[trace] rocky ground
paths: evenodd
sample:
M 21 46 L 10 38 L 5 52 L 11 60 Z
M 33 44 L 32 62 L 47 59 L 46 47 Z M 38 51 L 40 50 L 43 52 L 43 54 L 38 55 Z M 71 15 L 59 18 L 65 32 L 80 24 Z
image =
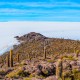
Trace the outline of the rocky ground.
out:
M 60 68 L 61 64 L 57 64 L 60 62 L 58 60 L 60 59 L 56 59 L 55 61 L 47 60 L 49 59 L 43 60 L 31 59 L 33 60 L 23 60 L 23 61 L 19 63 L 20 62 L 14 63 L 14 67 L 6 67 L 6 63 L 1 69 L 0 67 L 0 78 L 1 78 L 0 80 L 13 80 L 11 79 L 16 80 L 58 80 L 57 75 L 56 73 L 58 72 L 58 68 L 59 66 Z M 77 57 L 76 57 L 72 54 L 70 55 L 68 57 L 68 55 L 61 58 L 60 56 L 60 58 L 62 62 L 62 68 L 63 69 L 62 72 L 63 74 L 68 76 L 73 75 L 73 72 L 79 72 L 79 76 L 80 74 L 80 55 L 79 53 Z M 78 80 L 80 80 L 79 78 Z M 70 57 L 71 56 L 73 57 Z

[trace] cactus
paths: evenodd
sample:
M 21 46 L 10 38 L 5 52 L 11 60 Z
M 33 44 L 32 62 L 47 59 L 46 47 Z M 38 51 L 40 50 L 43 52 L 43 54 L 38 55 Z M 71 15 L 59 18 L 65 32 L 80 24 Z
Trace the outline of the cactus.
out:
M 62 76 L 62 61 L 63 60 L 59 59 L 56 66 L 56 76 L 57 78 L 61 78 Z
M 9 55 L 6 56 L 6 61 L 7 67 L 10 67 L 9 60 Z
M 44 59 L 46 59 L 46 50 L 45 41 L 44 44 Z
M 44 46 L 44 59 L 46 59 L 46 51 L 45 50 L 46 48 Z
M 31 61 L 32 58 L 30 53 L 28 53 L 28 59 Z
M 65 80 L 65 76 L 62 76 L 62 80 Z
M 27 55 L 27 56 L 29 60 L 29 52 Z
M 19 54 L 17 54 L 17 62 L 19 62 Z
M 79 51 L 80 50 L 76 50 L 76 57 L 78 57 Z
M 74 53 L 76 53 L 76 48 L 74 48 Z
M 14 51 L 10 50 L 10 67 L 13 67 L 13 52 Z

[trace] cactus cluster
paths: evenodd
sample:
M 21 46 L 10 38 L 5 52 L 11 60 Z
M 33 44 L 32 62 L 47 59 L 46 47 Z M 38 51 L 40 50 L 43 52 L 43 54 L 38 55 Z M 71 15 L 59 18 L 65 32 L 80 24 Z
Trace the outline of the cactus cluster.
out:
M 13 67 L 13 52 L 14 51 L 10 50 L 10 54 L 6 56 L 6 61 L 7 67 Z
M 7 67 L 13 67 L 13 50 L 10 50 L 10 54 L 6 56 L 6 61 Z M 17 62 L 19 62 L 19 54 L 17 54 Z

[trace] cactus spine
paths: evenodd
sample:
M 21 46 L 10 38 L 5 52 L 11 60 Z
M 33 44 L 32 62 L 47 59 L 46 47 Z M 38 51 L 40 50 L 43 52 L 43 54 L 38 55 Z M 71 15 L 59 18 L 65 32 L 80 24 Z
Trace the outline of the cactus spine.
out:
M 10 67 L 13 67 L 13 52 L 14 51 L 10 50 Z
M 63 60 L 59 59 L 56 66 L 56 78 L 61 78 L 62 76 L 62 61 Z
M 9 55 L 6 56 L 6 61 L 7 67 L 10 67 L 9 59 Z

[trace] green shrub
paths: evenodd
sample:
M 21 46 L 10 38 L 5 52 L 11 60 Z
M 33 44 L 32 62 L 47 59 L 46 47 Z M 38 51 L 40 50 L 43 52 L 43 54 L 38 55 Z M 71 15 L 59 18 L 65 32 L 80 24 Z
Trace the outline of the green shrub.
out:
M 80 80 L 80 72 L 79 71 L 75 71 L 77 72 L 74 72 L 74 77 L 76 80 Z
M 71 80 L 71 78 L 67 78 L 64 80 Z
M 24 78 L 24 80 L 31 80 L 31 78 Z
M 6 77 L 11 78 L 24 77 L 29 76 L 29 72 L 25 72 L 22 70 L 17 70 L 13 71 L 6 75 Z

